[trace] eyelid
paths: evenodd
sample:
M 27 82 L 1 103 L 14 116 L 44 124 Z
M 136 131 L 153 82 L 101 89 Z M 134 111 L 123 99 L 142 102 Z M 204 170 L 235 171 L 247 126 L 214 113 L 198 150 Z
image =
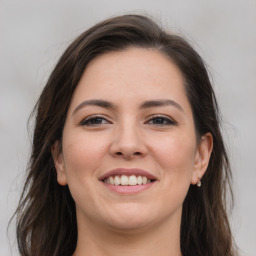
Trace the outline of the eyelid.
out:
M 106 116 L 99 114 L 93 114 L 95 115 L 91 115 L 84 118 L 78 123 L 78 126 L 98 126 L 106 124 L 110 124 L 113 122 L 109 121 L 109 120 Z M 102 119 L 108 122 L 97 124 L 87 124 L 84 122 L 89 122 L 90 120 L 97 119 L 97 118 Z
M 166 120 L 171 123 L 168 124 L 152 124 L 154 125 L 161 126 L 165 126 L 178 125 L 177 121 L 176 121 L 171 117 L 167 115 L 159 114 L 155 114 L 150 116 L 149 116 L 146 121 L 145 123 L 147 123 L 155 118 L 161 118 Z
M 104 116 L 106 115 L 98 114 L 93 114 L 95 115 L 90 115 L 82 119 L 78 124 L 78 126 L 96 127 L 99 126 L 108 124 L 112 124 L 112 123 L 109 119 L 111 118 Z M 153 123 L 149 125 L 162 126 L 169 126 L 178 125 L 178 123 L 171 117 L 167 115 L 159 114 L 155 114 L 150 116 L 149 116 L 145 122 L 145 124 L 149 124 L 149 122 L 157 118 L 162 119 L 168 123 L 159 124 L 155 123 Z M 103 122 L 92 124 L 89 123 L 91 120 L 98 119 L 96 118 L 104 120 L 103 121 Z M 88 123 L 86 123 L 87 121 Z

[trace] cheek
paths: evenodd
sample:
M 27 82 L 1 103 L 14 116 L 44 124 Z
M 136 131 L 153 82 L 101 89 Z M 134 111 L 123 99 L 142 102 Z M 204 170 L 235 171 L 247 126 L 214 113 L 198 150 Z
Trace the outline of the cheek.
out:
M 191 137 L 187 136 L 180 136 L 177 134 L 174 136 L 169 136 L 169 138 L 162 139 L 157 142 L 158 143 L 154 142 L 155 146 L 151 148 L 153 148 L 154 154 L 158 160 L 159 164 L 164 171 L 164 176 L 172 176 L 172 181 L 178 181 L 175 179 L 184 179 L 185 177 L 190 181 L 193 169 L 194 163 L 195 148 L 196 146 L 195 139 L 193 139 L 193 134 Z
M 66 139 L 63 143 L 63 151 L 65 162 L 65 167 L 68 178 L 70 176 L 78 175 L 80 179 L 81 178 L 92 174 L 98 167 L 100 165 L 105 153 L 106 149 L 106 143 L 107 142 L 96 136 L 86 136 L 82 133 L 77 133 L 72 136 L 66 137 Z
M 191 139 L 194 138 L 177 132 L 174 134 L 170 134 L 166 135 L 161 138 L 153 139 L 151 136 L 151 153 L 157 168 L 159 170 L 160 182 L 161 185 L 159 191 L 154 200 L 158 202 L 160 206 L 157 208 L 161 210 L 159 210 L 158 215 L 165 215 L 167 216 L 181 208 L 188 191 L 191 181 L 193 171 L 194 159 L 195 145 L 195 140 Z M 159 200 L 160 197 L 164 200 Z
M 83 133 L 77 133 L 69 136 L 64 137 L 65 139 L 63 142 L 63 154 L 65 161 L 65 172 L 67 177 L 67 181 L 70 191 L 75 202 L 78 208 L 82 208 L 87 207 L 83 204 L 86 200 L 88 206 L 92 206 L 97 204 L 97 198 L 98 196 L 95 189 L 98 185 L 96 172 L 102 163 L 105 154 L 106 148 L 106 141 L 103 143 L 102 139 L 97 138 L 97 136 L 87 136 Z M 86 212 L 90 212 L 90 209 L 86 208 Z

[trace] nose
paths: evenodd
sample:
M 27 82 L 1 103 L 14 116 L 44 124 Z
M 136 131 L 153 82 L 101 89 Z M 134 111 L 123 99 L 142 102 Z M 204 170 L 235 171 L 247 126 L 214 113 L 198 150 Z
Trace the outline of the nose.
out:
M 144 137 L 140 131 L 140 128 L 135 125 L 130 124 L 125 126 L 121 126 L 115 129 L 114 134 L 110 148 L 110 151 L 111 155 L 117 158 L 122 158 L 128 160 L 130 160 L 136 158 L 143 158 L 146 154 L 146 146 L 144 142 Z

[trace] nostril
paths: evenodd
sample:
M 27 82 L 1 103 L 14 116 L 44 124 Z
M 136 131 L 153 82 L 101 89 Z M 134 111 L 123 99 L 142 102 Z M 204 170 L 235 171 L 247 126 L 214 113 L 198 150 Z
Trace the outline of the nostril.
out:
M 124 153 L 120 151 L 119 151 L 114 154 L 117 156 L 121 156 L 129 158 L 133 156 L 140 156 L 143 154 L 141 152 L 137 152 L 139 151 L 129 154 L 131 153 L 127 154 L 129 153 Z

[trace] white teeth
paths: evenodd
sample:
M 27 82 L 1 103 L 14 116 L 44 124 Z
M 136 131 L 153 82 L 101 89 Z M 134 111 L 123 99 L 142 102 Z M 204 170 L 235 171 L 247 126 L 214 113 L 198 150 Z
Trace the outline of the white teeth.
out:
M 147 178 L 144 176 L 143 175 L 142 180 L 143 185 L 147 183 Z
M 138 176 L 137 181 L 138 185 L 141 185 L 142 183 L 142 176 Z
M 109 178 L 110 184 L 114 185 L 115 183 L 115 181 L 113 177 L 111 175 Z
M 128 176 L 124 175 L 122 175 L 121 178 L 121 185 L 128 185 L 129 184 L 129 180 Z
M 114 179 L 114 185 L 120 185 L 120 180 L 119 176 L 115 176 Z
M 116 185 L 121 185 L 125 186 L 130 185 L 130 186 L 141 185 L 143 184 L 144 185 L 151 182 L 152 181 L 145 176 L 139 176 L 137 177 L 134 175 L 129 176 L 125 175 L 121 175 L 121 177 L 117 175 L 114 176 L 111 176 L 105 179 L 104 182 L 109 184 Z
M 137 185 L 137 179 L 135 175 L 133 175 L 129 177 L 129 185 Z

